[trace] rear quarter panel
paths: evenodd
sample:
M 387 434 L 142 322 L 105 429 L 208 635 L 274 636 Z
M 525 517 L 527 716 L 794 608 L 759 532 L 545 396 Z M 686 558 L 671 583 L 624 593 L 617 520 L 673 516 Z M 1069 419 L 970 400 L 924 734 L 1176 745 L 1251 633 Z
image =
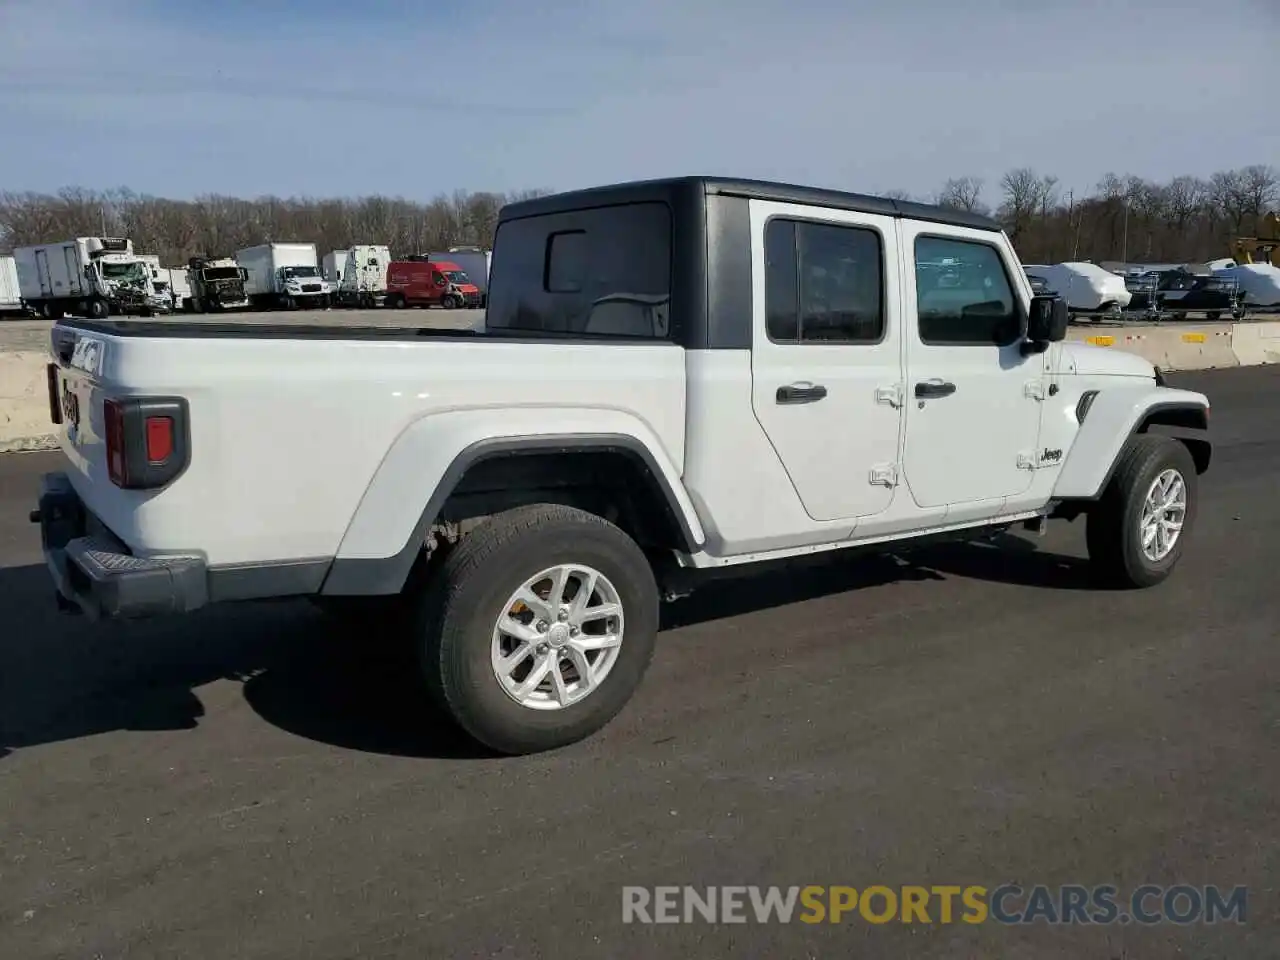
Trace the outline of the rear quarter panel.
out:
M 78 444 L 62 437 L 78 492 L 112 530 L 141 555 L 199 551 L 212 566 L 334 557 L 373 480 L 405 431 L 458 411 L 483 418 L 485 432 L 501 437 L 505 430 L 556 432 L 571 410 L 571 431 L 604 423 L 638 423 L 678 476 L 683 461 L 685 401 L 683 351 L 675 345 L 343 340 L 157 339 L 107 337 L 100 375 L 94 380 L 91 404 L 94 424 Z M 190 405 L 192 457 L 185 474 L 158 492 L 122 491 L 108 483 L 100 438 L 101 400 L 104 395 L 182 395 Z M 429 428 L 413 432 L 429 457 L 406 465 L 402 459 L 389 498 L 360 530 L 373 531 L 355 540 L 357 556 L 379 555 L 382 544 L 407 537 L 434 489 L 441 448 L 454 441 L 442 430 L 433 444 Z

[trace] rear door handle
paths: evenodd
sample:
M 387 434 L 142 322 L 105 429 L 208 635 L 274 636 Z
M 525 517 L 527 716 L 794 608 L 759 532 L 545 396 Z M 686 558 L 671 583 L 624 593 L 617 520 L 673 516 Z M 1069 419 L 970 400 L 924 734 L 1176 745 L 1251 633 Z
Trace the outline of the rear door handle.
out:
M 915 396 L 921 399 L 947 397 L 956 391 L 956 384 L 939 380 L 918 382 L 915 386 Z
M 776 403 L 781 404 L 799 404 L 816 402 L 826 397 L 827 391 L 825 386 L 802 382 L 779 387 L 776 392 Z

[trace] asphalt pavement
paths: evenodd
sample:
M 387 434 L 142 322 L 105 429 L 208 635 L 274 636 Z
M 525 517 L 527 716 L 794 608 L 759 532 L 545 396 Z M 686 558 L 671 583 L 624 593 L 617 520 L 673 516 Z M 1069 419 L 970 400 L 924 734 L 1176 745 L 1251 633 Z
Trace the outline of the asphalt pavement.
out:
M 836 559 L 765 578 L 719 584 L 668 608 L 655 662 L 639 695 L 602 735 L 554 754 L 500 760 L 480 754 L 427 710 L 413 677 L 373 636 L 343 634 L 303 603 L 259 603 L 136 625 L 94 625 L 56 614 L 29 514 L 39 473 L 56 466 L 57 454 L 8 455 L 0 468 L 0 957 L 637 957 L 998 957 L 1025 958 L 1274 957 L 1277 942 L 1280 799 L 1280 414 L 1280 370 L 1268 367 L 1172 377 L 1211 395 L 1217 449 L 1190 552 L 1172 580 L 1150 591 L 1109 593 L 1091 589 L 1083 565 L 1083 523 L 1055 525 L 1043 539 L 1021 534 L 997 546 L 955 545 L 884 558 Z M 1134 887 L 1181 883 L 1249 888 L 1244 923 L 1069 925 L 942 922 L 872 924 L 854 913 L 835 924 L 623 924 L 625 885 L 980 885 L 992 890 L 1002 883 Z

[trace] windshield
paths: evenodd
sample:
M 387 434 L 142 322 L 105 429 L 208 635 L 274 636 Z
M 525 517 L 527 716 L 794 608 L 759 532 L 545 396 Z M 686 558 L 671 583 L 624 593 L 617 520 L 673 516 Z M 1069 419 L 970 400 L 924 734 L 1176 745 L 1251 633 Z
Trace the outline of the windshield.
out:
M 292 266 L 283 268 L 283 275 L 287 278 L 314 278 L 319 276 L 317 268 L 312 266 Z
M 457 271 L 443 271 L 444 275 L 453 283 L 458 284 L 468 284 L 472 282 L 464 271 Z
M 100 265 L 101 273 L 104 279 L 129 282 L 145 282 L 148 278 L 148 272 L 143 264 L 138 262 L 126 263 L 118 263 L 101 261 Z
M 207 282 L 226 280 L 236 280 L 240 279 L 239 269 L 234 267 L 221 267 L 217 268 L 207 268 L 202 271 L 203 279 Z

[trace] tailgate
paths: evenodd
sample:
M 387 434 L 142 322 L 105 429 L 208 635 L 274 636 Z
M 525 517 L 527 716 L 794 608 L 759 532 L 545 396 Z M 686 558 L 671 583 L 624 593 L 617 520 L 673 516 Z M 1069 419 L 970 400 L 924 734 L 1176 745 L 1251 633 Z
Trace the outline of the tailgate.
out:
M 123 542 L 133 547 L 137 507 L 180 473 L 188 453 L 186 403 L 178 398 L 136 397 L 127 385 L 112 380 L 113 354 L 129 347 L 127 339 L 55 324 L 52 335 L 53 358 L 49 366 L 50 415 L 58 430 L 60 447 L 66 458 L 65 473 L 85 506 Z

